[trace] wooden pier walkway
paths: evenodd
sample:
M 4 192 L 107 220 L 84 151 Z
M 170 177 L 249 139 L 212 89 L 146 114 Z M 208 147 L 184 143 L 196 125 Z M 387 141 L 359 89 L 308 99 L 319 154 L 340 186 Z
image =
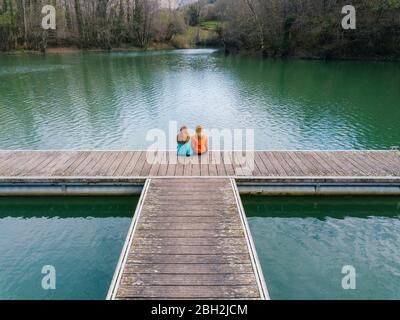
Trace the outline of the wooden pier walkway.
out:
M 141 191 L 141 197 L 108 295 L 109 299 L 267 299 L 269 297 L 240 200 L 236 183 L 240 186 L 241 192 L 273 195 L 303 194 L 369 194 L 400 195 L 400 151 L 276 151 L 236 152 L 210 152 L 200 157 L 177 157 L 175 152 L 154 153 L 143 151 L 0 151 L 0 196 L 15 195 L 42 195 L 131 194 Z
M 362 178 L 375 177 L 400 177 L 400 151 L 258 151 L 244 155 L 238 152 L 212 152 L 200 157 L 182 158 L 176 156 L 175 152 L 166 152 L 163 161 L 154 161 L 149 152 L 141 151 L 0 151 L 0 180 L 35 178 L 43 179 L 48 178 L 81 178 L 112 178 L 117 180 L 121 178 L 132 178 L 196 176 L 213 177 L 219 176 L 226 177 L 247 177 L 251 178 L 268 177 L 285 178 L 290 177 L 315 178 L 334 177 L 358 177 Z
M 152 178 L 147 181 L 141 198 L 108 295 L 108 299 L 270 299 L 259 264 L 234 179 L 201 179 L 197 178 L 173 179 L 162 179 Z

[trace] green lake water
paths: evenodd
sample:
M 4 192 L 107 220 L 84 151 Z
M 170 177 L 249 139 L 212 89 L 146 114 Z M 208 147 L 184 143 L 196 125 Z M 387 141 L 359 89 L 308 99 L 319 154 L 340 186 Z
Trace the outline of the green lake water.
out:
M 400 198 L 358 198 L 332 197 L 328 198 L 304 197 L 243 197 L 243 202 L 257 251 L 270 294 L 272 299 L 400 299 Z M 341 273 L 343 266 L 354 266 L 356 273 L 356 290 L 343 290 L 342 285 L 342 278 L 346 275 Z
M 60 198 L 0 198 L 0 299 L 104 299 L 106 295 L 126 237 L 137 202 L 137 197 L 83 198 Z M 42 285 L 42 280 L 45 275 L 41 273 L 42 268 L 47 265 L 54 266 L 56 273 L 56 290 L 43 290 Z
M 155 52 L 92 53 L 57 55 L 0 55 L 0 149 L 146 149 L 151 143 L 145 140 L 149 129 L 160 128 L 168 134 L 169 120 L 193 127 L 199 123 L 210 129 L 255 129 L 255 149 L 384 149 L 400 144 L 400 63 L 356 62 L 288 61 L 224 55 L 214 50 L 201 49 Z M 177 133 L 174 131 L 168 136 L 173 139 Z
M 400 299 L 400 198 L 367 198 L 255 197 L 243 197 L 243 202 L 262 267 L 272 299 Z M 14 198 L 1 198 L 0 205 L 0 299 L 105 299 L 137 202 L 137 197 L 114 197 L 104 198 L 90 197 Z M 342 290 L 341 281 L 344 276 L 341 272 L 344 265 L 352 265 L 356 270 L 356 290 Z M 44 290 L 41 285 L 44 276 L 41 272 L 44 265 L 54 266 L 56 273 L 56 290 Z
M 150 129 L 160 128 L 173 140 L 177 131 L 168 132 L 170 120 L 193 127 L 200 123 L 209 129 L 255 129 L 255 149 L 386 149 L 400 144 L 400 63 L 358 62 L 288 61 L 224 55 L 214 50 L 201 49 L 156 52 L 84 53 L 60 55 L 14 55 L 0 54 L 0 149 L 145 149 L 152 143 L 145 138 Z M 400 298 L 400 198 L 248 198 L 243 200 L 272 299 L 323 299 Z M 0 198 L 0 299 L 104 299 L 137 202 L 136 198 Z M 357 289 L 348 291 L 341 289 L 341 267 L 352 264 L 357 270 Z M 53 264 L 57 273 L 57 289 L 48 291 L 41 288 L 41 267 Z

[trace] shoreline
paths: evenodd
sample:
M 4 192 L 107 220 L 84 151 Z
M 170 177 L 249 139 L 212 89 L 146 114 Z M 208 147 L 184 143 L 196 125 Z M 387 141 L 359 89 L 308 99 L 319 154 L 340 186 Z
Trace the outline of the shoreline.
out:
M 153 44 L 146 48 L 134 47 L 114 47 L 109 49 L 97 48 L 89 48 L 67 47 L 52 47 L 47 49 L 45 53 L 48 54 L 66 54 L 70 53 L 91 52 L 138 52 L 155 51 L 168 50 L 179 49 L 169 44 L 162 44 L 156 43 L 158 44 Z
M 21 54 L 36 54 L 40 55 L 53 54 L 62 54 L 60 55 L 68 54 L 72 54 L 90 52 L 147 52 L 167 50 L 181 49 L 168 44 L 154 44 L 146 48 L 134 47 L 117 47 L 108 49 L 98 48 L 81 48 L 73 46 L 68 46 L 52 47 L 48 48 L 43 52 L 39 50 L 15 50 L 0 52 L 0 54 L 18 55 Z M 195 49 L 195 47 L 191 49 Z
M 201 49 L 205 47 L 199 46 L 188 47 L 182 48 L 176 47 L 170 44 L 153 44 L 146 48 L 134 47 L 117 47 L 109 49 L 95 48 L 81 48 L 73 46 L 68 47 L 68 46 L 53 47 L 49 48 L 44 52 L 37 50 L 15 50 L 0 52 L 0 55 L 22 55 L 26 54 L 39 55 L 61 55 L 83 53 L 132 52 L 153 52 L 167 50 Z M 370 62 L 385 62 L 400 63 L 400 58 L 388 58 L 377 56 L 344 57 L 324 58 L 316 56 L 296 55 L 288 56 L 284 57 L 280 56 L 274 56 L 268 55 L 262 56 L 259 52 L 242 50 L 242 51 L 228 52 L 225 54 L 262 59 L 274 59 L 291 61 L 295 60 L 316 61 L 332 62 L 337 61 L 347 61 Z M 212 49 L 225 50 L 221 47 L 216 47 Z

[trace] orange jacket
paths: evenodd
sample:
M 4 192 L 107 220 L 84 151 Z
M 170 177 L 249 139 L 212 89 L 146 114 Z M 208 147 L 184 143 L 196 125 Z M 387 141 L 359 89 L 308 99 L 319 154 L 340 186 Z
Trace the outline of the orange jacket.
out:
M 202 154 L 208 151 L 208 137 L 205 135 L 203 136 L 199 139 L 197 135 L 194 135 L 192 138 L 192 148 L 194 153 L 197 154 Z

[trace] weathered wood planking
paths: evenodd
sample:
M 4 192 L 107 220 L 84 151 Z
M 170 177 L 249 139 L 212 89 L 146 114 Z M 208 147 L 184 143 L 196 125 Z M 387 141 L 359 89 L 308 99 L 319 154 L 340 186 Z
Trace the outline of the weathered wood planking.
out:
M 230 179 L 204 179 L 196 178 L 174 179 L 164 179 L 150 178 L 146 183 L 140 201 L 109 291 L 108 299 L 269 299 L 267 291 L 237 191 L 235 182 Z M 207 216 L 202 214 L 204 205 L 207 205 Z
M 162 176 L 193 176 L 266 177 L 400 177 L 400 151 L 257 151 L 253 153 L 248 153 L 243 156 L 241 152 L 211 152 L 200 157 L 196 156 L 189 158 L 176 156 L 174 152 L 166 152 L 162 161 L 152 161 L 150 153 L 143 151 L 0 151 L 0 178 L 9 177 L 131 177 L 143 178 Z

